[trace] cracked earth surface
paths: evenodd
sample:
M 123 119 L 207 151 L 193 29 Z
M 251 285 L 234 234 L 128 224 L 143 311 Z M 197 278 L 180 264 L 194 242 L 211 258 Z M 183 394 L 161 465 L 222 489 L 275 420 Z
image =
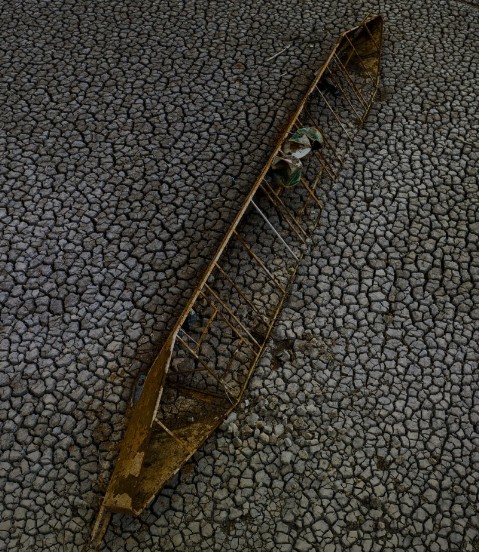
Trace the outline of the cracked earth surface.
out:
M 149 365 L 274 144 L 278 126 L 297 105 L 310 80 L 339 34 L 373 11 L 386 17 L 381 99 L 374 106 L 338 181 L 322 190 L 326 208 L 310 254 L 305 258 L 268 350 L 255 373 L 244 403 L 138 519 L 114 515 L 101 550 L 139 550 L 412 551 L 479 551 L 478 483 L 479 451 L 479 253 L 478 176 L 479 4 L 474 1 L 358 2 L 267 1 L 223 2 L 5 1 L 1 6 L 0 163 L 0 551 L 86 551 L 88 538 L 123 432 L 135 375 Z

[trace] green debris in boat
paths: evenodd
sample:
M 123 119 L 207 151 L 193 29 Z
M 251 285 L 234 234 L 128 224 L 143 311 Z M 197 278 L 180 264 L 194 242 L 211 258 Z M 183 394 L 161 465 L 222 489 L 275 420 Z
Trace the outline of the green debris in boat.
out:
M 286 187 L 293 187 L 299 183 L 301 176 L 302 163 L 299 159 L 291 155 L 284 155 L 275 157 L 271 166 L 271 179 L 274 184 Z
M 323 136 L 318 129 L 311 127 L 306 127 L 297 130 L 290 138 L 283 143 L 282 148 L 271 164 L 271 168 L 269 178 L 274 184 L 284 187 L 294 187 L 300 182 L 301 176 L 302 164 L 301 159 L 304 158 L 313 151 L 321 148 L 324 142 Z

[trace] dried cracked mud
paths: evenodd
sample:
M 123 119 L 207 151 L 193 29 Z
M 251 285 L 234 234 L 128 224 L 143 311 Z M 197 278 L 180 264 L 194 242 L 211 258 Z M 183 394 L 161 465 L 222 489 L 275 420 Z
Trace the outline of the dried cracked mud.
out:
M 246 400 L 138 519 L 114 515 L 101 548 L 106 551 L 389 551 L 479 551 L 479 335 L 479 3 L 453 0 L 322 2 L 302 0 L 266 2 L 66 1 L 39 2 L 6 0 L 1 6 L 0 143 L 0 551 L 84 551 L 124 430 L 134 378 L 147 368 L 272 149 L 280 125 L 296 105 L 339 34 L 373 12 L 384 14 L 386 22 L 381 94 L 360 133 L 339 180 L 321 190 L 326 207 L 309 256 L 303 262 L 269 348 L 251 381 Z

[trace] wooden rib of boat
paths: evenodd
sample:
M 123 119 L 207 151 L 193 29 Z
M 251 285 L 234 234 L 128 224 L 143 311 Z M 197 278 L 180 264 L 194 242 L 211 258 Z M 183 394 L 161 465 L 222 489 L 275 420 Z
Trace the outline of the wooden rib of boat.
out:
M 180 469 L 239 403 L 254 369 L 264 349 L 298 267 L 320 218 L 322 206 L 317 196 L 322 185 L 337 178 L 355 135 L 362 124 L 378 91 L 382 48 L 383 16 L 371 16 L 341 36 L 311 84 L 298 108 L 287 124 L 270 158 L 261 172 L 164 345 L 151 366 L 131 416 L 111 479 L 93 530 L 92 542 L 100 543 L 112 513 L 139 514 L 146 508 L 169 479 Z

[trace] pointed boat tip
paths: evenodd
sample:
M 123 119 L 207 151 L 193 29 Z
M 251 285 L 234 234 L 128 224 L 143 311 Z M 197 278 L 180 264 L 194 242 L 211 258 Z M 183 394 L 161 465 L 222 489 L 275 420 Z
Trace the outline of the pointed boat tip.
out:
M 109 524 L 113 512 L 108 511 L 103 504 L 101 508 L 95 521 L 94 527 L 93 527 L 90 540 L 88 544 L 89 549 L 93 550 L 94 552 L 98 552 L 100 546 Z

